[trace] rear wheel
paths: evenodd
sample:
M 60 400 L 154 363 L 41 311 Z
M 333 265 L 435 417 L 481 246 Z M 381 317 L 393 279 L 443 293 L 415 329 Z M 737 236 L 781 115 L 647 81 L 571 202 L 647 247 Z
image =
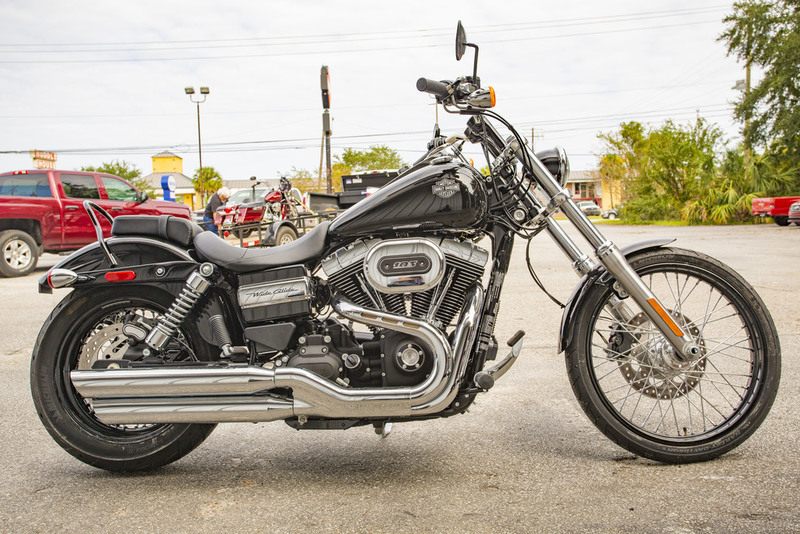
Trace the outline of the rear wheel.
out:
M 712 459 L 738 446 L 750 436 L 764 420 L 775 398 L 780 378 L 780 347 L 773 321 L 755 291 L 735 271 L 705 255 L 678 249 L 660 249 L 644 253 L 631 261 L 632 266 L 672 315 L 694 339 L 702 351 L 694 360 L 680 364 L 672 357 L 671 346 L 630 298 L 623 300 L 632 317 L 624 321 L 612 314 L 608 305 L 616 297 L 611 287 L 598 284 L 589 288 L 582 308 L 576 315 L 576 329 L 566 353 L 571 384 L 582 407 L 594 424 L 607 436 L 621 446 L 639 455 L 662 462 L 681 463 Z
M 39 248 L 32 236 L 25 231 L 13 229 L 0 232 L 0 274 L 7 277 L 14 277 L 27 275 L 34 270 L 38 262 L 39 256 Z
M 113 471 L 132 471 L 154 469 L 179 459 L 199 445 L 215 429 L 213 424 L 106 425 L 94 415 L 90 401 L 80 396 L 74 388 L 70 379 L 70 371 L 77 369 L 91 369 L 96 361 L 106 359 L 120 359 L 134 349 L 121 331 L 123 322 L 137 321 L 149 323 L 173 301 L 172 295 L 153 288 L 127 286 L 102 290 L 91 293 L 74 291 L 57 306 L 43 326 L 34 348 L 31 366 L 31 384 L 33 400 L 40 418 L 48 431 L 58 444 L 75 457 L 89 465 Z M 198 345 L 199 335 L 193 325 L 187 323 L 179 330 L 175 340 L 166 346 L 165 353 L 170 360 L 209 359 L 209 354 L 203 353 Z
M 789 224 L 788 216 L 774 216 L 773 219 L 775 223 L 779 226 L 788 226 Z

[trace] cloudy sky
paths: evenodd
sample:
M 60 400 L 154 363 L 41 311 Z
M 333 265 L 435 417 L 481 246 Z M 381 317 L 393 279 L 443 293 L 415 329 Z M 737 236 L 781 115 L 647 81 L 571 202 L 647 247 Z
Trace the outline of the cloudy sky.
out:
M 417 77 L 449 79 L 472 72 L 471 52 L 458 64 L 453 49 L 456 22 L 462 20 L 469 40 L 480 45 L 479 74 L 484 85 L 494 86 L 498 96 L 497 110 L 529 137 L 534 127 L 536 148 L 563 145 L 571 155 L 574 170 L 594 169 L 601 145 L 596 134 L 611 131 L 622 121 L 636 120 L 657 126 L 668 118 L 684 124 L 699 115 L 720 126 L 734 145 L 739 129 L 730 117 L 735 82 L 744 77 L 743 66 L 727 56 L 723 44 L 716 41 L 732 4 L 709 0 L 638 1 L 632 0 L 538 2 L 534 1 L 390 2 L 349 0 L 277 1 L 206 0 L 176 1 L 2 0 L 0 10 L 0 172 L 32 167 L 29 149 L 57 151 L 59 169 L 75 169 L 117 159 L 132 162 L 146 174 L 152 171 L 150 156 L 167 149 L 183 157 L 185 174 L 190 175 L 198 168 L 196 107 L 184 92 L 185 86 L 209 86 L 211 93 L 200 107 L 204 166 L 214 166 L 225 179 L 272 178 L 295 167 L 318 171 L 320 160 L 321 127 L 320 66 L 329 65 L 332 86 L 333 152 L 382 144 L 398 150 L 407 162 L 422 154 L 437 113 L 431 98 L 415 90 Z M 440 113 L 439 120 L 445 132 L 463 132 L 464 118 Z

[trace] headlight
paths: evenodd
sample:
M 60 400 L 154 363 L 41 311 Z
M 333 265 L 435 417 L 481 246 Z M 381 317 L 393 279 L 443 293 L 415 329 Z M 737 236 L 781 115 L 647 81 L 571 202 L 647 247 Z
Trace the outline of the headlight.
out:
M 561 187 L 564 187 L 569 178 L 570 172 L 570 166 L 568 157 L 566 152 L 564 148 L 560 146 L 555 146 L 558 153 L 559 161 L 559 176 L 557 177 Z
M 548 170 L 563 188 L 570 174 L 570 168 L 568 158 L 565 150 L 561 146 L 556 146 L 555 148 L 543 150 L 536 153 L 536 157 L 543 163 Z

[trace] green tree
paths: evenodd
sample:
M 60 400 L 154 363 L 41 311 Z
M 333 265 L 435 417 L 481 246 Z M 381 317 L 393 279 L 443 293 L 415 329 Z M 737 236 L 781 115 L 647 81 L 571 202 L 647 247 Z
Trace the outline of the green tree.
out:
M 192 181 L 194 185 L 194 190 L 201 195 L 203 199 L 203 203 L 205 203 L 208 197 L 215 193 L 218 189 L 222 187 L 222 179 L 219 173 L 212 167 L 202 167 L 202 176 L 200 170 L 201 169 L 196 170 L 192 178 Z
M 347 147 L 341 155 L 335 155 L 331 170 L 332 191 L 342 191 L 342 176 L 354 173 L 376 170 L 389 170 L 398 169 L 406 164 L 394 149 L 379 145 L 366 150 L 359 150 Z M 308 191 L 325 192 L 327 188 L 325 176 L 320 179 L 318 173 L 294 167 L 287 175 L 293 185 L 304 192 Z
M 794 188 L 800 186 L 800 174 L 797 169 L 800 162 L 800 0 L 746 0 L 734 3 L 733 13 L 723 19 L 728 29 L 718 38 L 727 45 L 728 54 L 733 55 L 745 63 L 749 71 L 751 65 L 759 67 L 763 74 L 761 80 L 748 91 L 746 90 L 736 104 L 735 117 L 745 125 L 743 129 L 745 150 L 760 146 L 775 157 L 777 164 L 776 169 L 782 173 L 789 172 L 792 176 Z
M 749 222 L 754 220 L 751 210 L 753 198 L 768 196 L 779 196 L 792 181 L 792 173 L 777 169 L 780 164 L 775 156 L 769 153 L 751 155 L 748 164 L 745 164 L 744 147 L 740 146 L 733 150 L 728 150 L 724 156 L 715 180 L 694 199 L 688 202 L 683 209 L 683 218 L 692 222 L 711 222 L 722 224 L 737 222 Z
M 141 177 L 141 171 L 132 163 L 122 160 L 114 160 L 110 162 L 105 162 L 98 166 L 84 166 L 79 170 L 90 172 L 96 172 L 114 175 L 124 179 L 130 182 L 138 189 L 147 193 L 150 197 L 154 197 L 154 190 L 150 183 L 145 180 Z
M 335 163 L 342 165 L 342 170 L 346 170 L 351 173 L 375 170 L 384 170 L 397 169 L 406 164 L 395 150 L 381 145 L 371 147 L 367 150 L 359 150 L 351 148 L 346 148 L 341 156 L 338 155 L 334 157 Z
M 618 182 L 622 184 L 622 201 L 626 204 L 622 217 L 642 220 L 681 219 L 683 206 L 715 182 L 716 173 L 716 149 L 722 134 L 719 128 L 699 118 L 695 123 L 683 126 L 668 121 L 659 128 L 647 130 L 638 122 L 623 123 L 618 132 L 599 135 L 606 145 L 598 165 L 601 178 L 609 183 Z

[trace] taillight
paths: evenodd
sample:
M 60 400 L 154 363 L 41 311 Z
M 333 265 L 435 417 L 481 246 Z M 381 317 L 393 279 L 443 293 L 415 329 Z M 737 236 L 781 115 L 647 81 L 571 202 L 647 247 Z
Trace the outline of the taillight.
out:
M 118 271 L 116 272 L 110 272 L 105 274 L 106 281 L 111 282 L 126 281 L 135 279 L 136 275 L 134 271 Z

